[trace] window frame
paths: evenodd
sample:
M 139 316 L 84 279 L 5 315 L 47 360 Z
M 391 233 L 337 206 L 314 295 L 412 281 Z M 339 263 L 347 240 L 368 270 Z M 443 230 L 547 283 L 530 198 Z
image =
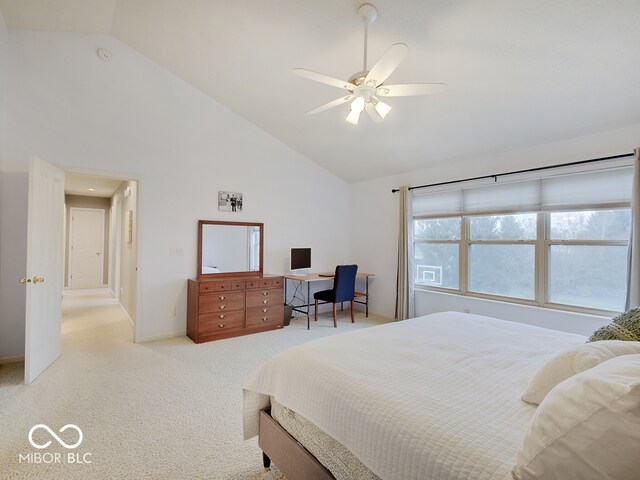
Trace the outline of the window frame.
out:
M 554 245 L 603 246 L 624 246 L 628 248 L 629 240 L 551 240 L 550 235 L 550 219 L 552 213 L 580 211 L 629 210 L 631 205 L 610 204 L 606 205 L 590 206 L 586 205 L 578 208 L 567 208 L 538 212 L 498 212 L 475 215 L 454 214 L 446 215 L 421 215 L 413 217 L 413 221 L 420 220 L 429 220 L 445 218 L 460 218 L 460 240 L 414 240 L 414 243 L 426 243 L 439 244 L 448 243 L 459 244 L 459 283 L 457 289 L 419 284 L 414 284 L 414 290 L 432 291 L 529 306 L 600 316 L 614 316 L 621 312 L 574 305 L 555 303 L 549 301 L 549 249 Z M 534 300 L 477 292 L 469 290 L 469 253 L 471 244 L 534 245 Z M 514 215 L 528 213 L 536 213 L 536 240 L 470 240 L 470 217 L 475 217 L 495 215 Z

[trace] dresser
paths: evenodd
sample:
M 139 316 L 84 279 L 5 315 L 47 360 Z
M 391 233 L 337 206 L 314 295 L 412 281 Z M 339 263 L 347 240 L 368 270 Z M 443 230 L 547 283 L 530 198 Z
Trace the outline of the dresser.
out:
M 197 343 L 244 335 L 276 329 L 283 327 L 284 313 L 283 276 L 262 275 L 258 277 L 246 277 L 213 279 L 209 278 L 188 279 L 187 336 Z

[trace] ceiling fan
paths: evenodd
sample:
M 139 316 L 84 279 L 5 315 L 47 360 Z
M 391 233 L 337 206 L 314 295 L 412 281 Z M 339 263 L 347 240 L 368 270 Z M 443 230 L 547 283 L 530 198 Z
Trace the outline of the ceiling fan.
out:
M 353 125 L 357 125 L 362 111 L 366 110 L 370 117 L 376 122 L 381 122 L 391 110 L 391 106 L 381 101 L 379 97 L 388 97 L 426 95 L 440 93 L 448 86 L 442 83 L 403 84 L 385 85 L 384 81 L 389 77 L 407 55 L 408 51 L 407 45 L 400 43 L 392 45 L 378 62 L 368 71 L 367 66 L 367 54 L 368 26 L 377 19 L 377 9 L 371 3 L 365 3 L 359 7 L 358 14 L 364 21 L 364 70 L 354 74 L 346 81 L 339 80 L 316 72 L 301 68 L 294 69 L 293 73 L 304 78 L 340 88 L 349 91 L 347 95 L 309 111 L 306 115 L 313 115 L 340 105 L 351 102 L 351 110 L 346 118 L 347 122 Z

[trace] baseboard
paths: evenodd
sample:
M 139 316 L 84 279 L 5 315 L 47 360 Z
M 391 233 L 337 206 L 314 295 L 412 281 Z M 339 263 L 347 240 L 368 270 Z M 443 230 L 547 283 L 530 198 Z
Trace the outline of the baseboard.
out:
M 20 355 L 18 356 L 4 357 L 0 358 L 0 365 L 17 363 L 19 362 L 23 362 L 24 360 L 24 355 Z
M 86 294 L 97 294 L 102 293 L 105 289 L 110 290 L 107 285 L 107 287 L 103 287 L 92 289 L 73 289 L 69 288 L 63 289 L 70 292 L 74 292 L 78 291 L 83 293 Z
M 168 334 L 150 337 L 145 338 L 136 343 L 142 343 L 156 341 L 169 339 L 173 338 L 184 337 L 186 336 L 186 331 L 182 331 L 184 332 L 177 332 L 172 334 Z
M 133 319 L 130 316 L 126 309 L 122 304 L 120 301 L 117 302 L 123 312 L 129 321 L 130 321 L 131 325 L 135 327 Z
M 386 322 L 392 322 L 396 320 L 394 317 L 386 314 L 382 314 L 371 310 L 369 310 L 369 316 L 373 316 L 380 319 L 385 321 Z

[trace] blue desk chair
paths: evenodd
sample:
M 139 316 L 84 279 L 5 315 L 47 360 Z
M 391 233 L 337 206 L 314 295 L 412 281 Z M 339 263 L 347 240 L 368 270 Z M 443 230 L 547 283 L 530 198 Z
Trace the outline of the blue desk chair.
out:
M 329 290 L 325 290 L 314 293 L 315 305 L 315 322 L 318 318 L 318 311 L 319 299 L 324 303 L 333 303 L 333 319 L 334 327 L 337 327 L 336 318 L 336 304 L 349 301 L 351 306 L 351 322 L 354 323 L 354 302 L 355 282 L 358 266 L 356 265 L 340 265 L 336 266 L 333 288 Z

